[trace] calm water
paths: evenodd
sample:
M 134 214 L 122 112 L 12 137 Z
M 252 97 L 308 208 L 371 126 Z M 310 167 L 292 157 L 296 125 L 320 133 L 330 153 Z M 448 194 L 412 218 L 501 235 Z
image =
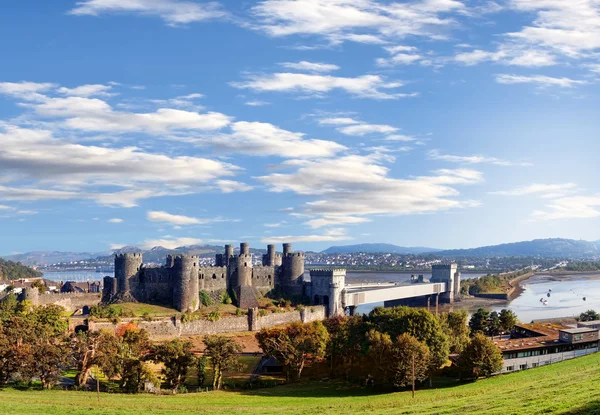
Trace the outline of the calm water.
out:
M 81 271 L 67 271 L 65 272 L 44 272 L 43 275 L 44 278 L 55 281 L 74 281 L 83 282 L 97 280 L 101 280 L 105 276 L 109 276 L 114 277 L 114 272 L 103 272 Z
M 589 309 L 600 311 L 600 274 L 583 274 L 577 275 L 555 277 L 543 275 L 534 276 L 522 284 L 524 291 L 520 296 L 504 306 L 495 307 L 494 309 L 509 308 L 515 312 L 521 321 L 526 322 L 536 319 L 541 319 L 576 316 Z M 539 300 L 544 297 L 547 301 L 547 305 L 543 305 Z M 549 291 L 551 295 L 547 297 Z M 586 297 L 585 302 L 582 297 Z

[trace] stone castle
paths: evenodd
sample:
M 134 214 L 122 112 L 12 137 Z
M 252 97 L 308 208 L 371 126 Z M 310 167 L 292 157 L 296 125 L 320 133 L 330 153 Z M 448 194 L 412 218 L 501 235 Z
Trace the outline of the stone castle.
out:
M 105 277 L 102 298 L 102 303 L 127 302 L 131 301 L 172 306 L 179 311 L 196 311 L 200 305 L 200 291 L 205 291 L 213 296 L 217 296 L 226 291 L 239 308 L 250 308 L 258 306 L 256 296 L 276 290 L 280 296 L 299 297 L 305 294 L 304 281 L 304 252 L 293 253 L 291 244 L 283 244 L 283 254 L 278 254 L 274 245 L 268 245 L 266 254 L 262 255 L 262 265 L 253 265 L 253 259 L 248 243 L 240 243 L 240 254 L 234 255 L 233 245 L 225 245 L 224 253 L 216 255 L 214 266 L 199 266 L 199 256 L 187 255 L 167 255 L 165 265 L 158 267 L 144 266 L 142 253 L 116 254 L 115 259 L 115 277 Z

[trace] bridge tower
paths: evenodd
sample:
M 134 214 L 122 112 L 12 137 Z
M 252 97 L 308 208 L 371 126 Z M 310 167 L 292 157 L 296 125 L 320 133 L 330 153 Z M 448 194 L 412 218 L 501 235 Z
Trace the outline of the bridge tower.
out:
M 460 274 L 457 270 L 457 263 L 452 263 L 450 264 L 437 264 L 432 266 L 432 277 L 430 281 L 433 283 L 446 283 L 447 292 L 440 293 L 440 300 L 447 303 L 453 303 L 455 299 L 459 297 L 460 293 Z
M 344 315 L 344 307 L 342 297 L 342 292 L 345 286 L 346 269 L 323 269 L 319 270 L 310 270 L 311 279 L 310 288 L 311 302 L 315 305 L 325 305 L 327 317 L 331 317 L 335 316 Z

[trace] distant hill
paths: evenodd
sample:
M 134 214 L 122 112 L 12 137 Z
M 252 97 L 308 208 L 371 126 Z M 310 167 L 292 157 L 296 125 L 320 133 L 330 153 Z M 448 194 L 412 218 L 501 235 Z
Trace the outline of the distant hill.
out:
M 367 243 L 361 244 L 339 246 L 333 246 L 320 253 L 329 254 L 337 253 L 342 254 L 363 252 L 364 253 L 383 253 L 406 254 L 411 254 L 434 253 L 440 250 L 432 248 L 420 247 L 403 247 L 391 244 L 383 243 Z
M 35 251 L 26 253 L 4 256 L 3 258 L 10 261 L 20 262 L 27 265 L 47 265 L 62 262 L 80 261 L 81 260 L 93 258 L 110 254 L 110 251 L 102 252 L 71 252 L 49 251 Z
M 530 256 L 532 257 L 555 258 L 571 258 L 575 259 L 595 257 L 600 256 L 600 243 L 577 240 L 557 238 L 550 239 L 538 239 L 534 240 L 468 249 L 447 250 L 436 252 L 436 255 L 454 257 L 507 257 L 511 256 L 522 257 Z
M 23 265 L 18 262 L 8 261 L 0 258 L 0 280 L 11 280 L 33 278 L 38 278 L 42 277 L 42 273 L 30 267 Z

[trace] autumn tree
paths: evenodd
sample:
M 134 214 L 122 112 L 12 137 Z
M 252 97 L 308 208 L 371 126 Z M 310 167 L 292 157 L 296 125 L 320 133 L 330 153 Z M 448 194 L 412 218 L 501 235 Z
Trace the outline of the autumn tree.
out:
M 196 360 L 192 352 L 193 345 L 191 341 L 184 341 L 180 339 L 174 339 L 172 340 L 152 347 L 148 359 L 153 361 L 162 363 L 164 367 L 161 372 L 165 377 L 166 383 L 171 390 L 176 391 L 182 383 L 184 383 L 189 369 Z
M 481 333 L 476 333 L 460 356 L 457 363 L 462 375 L 469 379 L 474 378 L 487 377 L 502 370 L 503 364 L 503 360 L 501 352 L 496 346 L 494 342 Z
M 279 361 L 285 369 L 288 379 L 299 379 L 303 370 L 306 365 L 316 361 L 322 360 L 325 356 L 329 339 L 329 335 L 323 323 L 319 321 L 305 324 L 299 323 L 293 323 L 284 327 L 263 329 L 255 335 L 261 348 L 266 355 L 273 357 Z
M 217 390 L 221 389 L 223 381 L 223 372 L 240 368 L 239 355 L 242 351 L 242 346 L 237 342 L 234 339 L 219 335 L 206 335 L 204 339 L 205 348 L 204 353 L 210 360 L 210 364 L 213 370 L 213 388 Z
M 198 387 L 201 388 L 203 387 L 206 379 L 206 370 L 208 366 L 208 360 L 206 356 L 202 356 L 198 358 L 197 359 L 196 363 L 197 373 L 197 379 Z
M 390 369 L 391 375 L 392 385 L 399 388 L 406 387 L 412 383 L 413 370 L 414 368 L 414 377 L 416 382 L 422 382 L 427 379 L 429 375 L 430 359 L 430 353 L 427 346 L 408 333 L 404 333 L 398 337 L 392 346 L 392 364 Z

